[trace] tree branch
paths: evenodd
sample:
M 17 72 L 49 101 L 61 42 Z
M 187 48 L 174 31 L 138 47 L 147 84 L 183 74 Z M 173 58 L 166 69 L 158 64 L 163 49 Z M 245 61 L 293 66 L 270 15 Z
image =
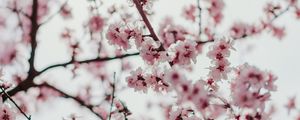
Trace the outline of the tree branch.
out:
M 4 88 L 0 87 L 1 91 L 2 89 L 1 95 L 3 92 L 5 96 L 12 102 L 23 115 L 29 120 L 31 120 L 31 116 L 29 115 L 28 117 L 26 114 L 17 104 L 10 96 L 5 90 Z
M 60 13 L 63 9 L 64 6 L 65 8 L 66 4 L 67 6 L 68 0 L 67 0 L 60 6 L 59 10 L 47 18 L 46 20 L 39 24 L 39 26 L 41 26 L 47 23 L 53 19 L 58 13 L 59 15 L 59 11 Z
M 200 36 L 202 32 L 202 28 L 201 25 L 202 23 L 201 18 L 202 20 L 201 13 L 202 9 L 200 5 L 200 0 L 197 0 L 197 6 L 199 13 L 198 18 L 199 16 L 199 24 L 198 22 L 199 30 L 199 34 L 198 32 L 199 36 Z
M 72 61 L 72 60 L 68 62 L 59 64 L 52 65 L 44 69 L 39 72 L 38 71 L 38 75 L 39 75 L 52 68 L 59 67 L 64 67 L 71 64 L 77 63 L 81 64 L 84 63 L 99 62 L 108 61 L 118 59 L 125 58 L 127 57 L 139 55 L 138 51 L 137 53 L 126 54 L 118 56 L 113 57 L 109 57 L 99 58 L 100 57 L 93 59 L 86 60 L 80 61 Z
M 155 41 L 159 41 L 159 39 L 155 33 L 153 28 L 144 12 L 144 11 L 139 1 L 140 0 L 133 0 L 134 3 L 136 7 L 144 22 L 149 31 L 151 36 Z
M 46 87 L 51 89 L 61 94 L 63 97 L 72 99 L 78 103 L 80 105 L 85 107 L 93 113 L 102 120 L 105 120 L 101 117 L 103 116 L 101 116 L 92 109 L 96 106 L 90 105 L 84 104 L 86 103 L 82 100 L 76 97 L 74 97 L 60 90 L 53 86 L 46 83 L 42 83 L 44 84 L 38 85 L 38 87 Z
M 112 98 L 110 106 L 110 110 L 108 120 L 111 120 L 112 111 L 114 99 L 115 97 L 115 86 L 116 76 L 116 72 L 114 72 L 114 80 L 112 84 L 111 85 L 113 90 L 112 91 L 112 95 L 111 96 Z

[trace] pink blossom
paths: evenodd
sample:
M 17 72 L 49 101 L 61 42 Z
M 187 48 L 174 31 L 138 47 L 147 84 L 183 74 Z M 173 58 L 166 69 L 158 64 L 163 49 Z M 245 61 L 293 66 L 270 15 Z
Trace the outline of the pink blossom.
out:
M 298 1 L 299 0 L 286 0 L 289 4 L 293 6 L 297 5 Z
M 17 52 L 16 44 L 11 42 L 4 42 L 0 44 L 0 64 L 5 65 L 11 64 L 14 59 L 16 58 Z
M 267 15 L 268 19 L 272 19 L 270 18 L 274 17 L 275 14 L 280 10 L 281 10 L 281 6 L 278 4 L 271 3 L 267 3 L 266 7 L 265 7 L 264 11 Z
M 145 80 L 145 74 L 144 76 L 143 72 L 141 68 L 139 68 L 136 70 L 131 72 L 131 75 L 126 78 L 127 84 L 128 82 L 128 87 L 133 88 L 134 88 L 135 91 L 140 91 L 147 92 L 147 84 Z
M 274 36 L 281 40 L 285 35 L 285 28 L 283 27 L 279 27 L 271 26 L 271 29 Z
M 212 17 L 215 24 L 219 24 L 221 21 L 223 17 L 222 11 L 224 8 L 224 4 L 223 0 L 210 0 L 206 1 L 208 2 L 210 6 L 209 5 L 208 12 L 209 10 L 209 15 Z
M 37 97 L 38 100 L 44 101 L 48 100 L 51 96 L 52 97 L 60 96 L 60 93 L 56 92 L 58 91 L 55 91 L 52 89 L 46 87 L 43 87 L 39 88 L 39 93 Z
M 92 32 L 98 32 L 102 31 L 103 27 L 105 23 L 104 24 L 104 20 L 101 16 L 97 15 L 98 16 L 94 16 L 91 18 L 90 19 L 88 23 L 89 28 L 91 31 Z
M 159 44 L 152 39 L 150 37 L 149 39 L 145 39 L 145 40 L 142 44 L 140 48 L 140 56 L 149 64 L 154 64 L 156 62 L 163 62 L 168 61 L 169 58 L 167 53 L 164 51 L 159 51 L 159 48 L 160 44 Z
M 178 66 L 173 66 L 173 68 L 171 69 L 166 71 L 164 78 L 164 80 L 171 83 L 171 84 L 177 86 L 175 85 L 179 84 L 184 81 L 187 81 L 187 79 L 181 71 L 180 73 L 177 67 Z
M 178 41 L 184 41 L 185 39 L 185 35 L 188 34 L 187 30 L 181 26 L 178 25 L 174 25 L 174 24 L 171 18 L 166 18 L 162 24 L 160 26 L 159 35 L 160 37 L 164 48 L 166 49 L 171 45 L 177 42 Z
M 295 110 L 296 108 L 296 96 L 294 96 L 292 97 L 288 100 L 288 102 L 285 106 L 287 109 L 289 114 L 291 110 Z
M 116 107 L 119 111 L 122 111 L 124 108 L 123 103 L 122 105 L 121 101 L 117 100 L 114 100 L 114 103 Z
M 166 93 L 169 89 L 169 83 L 163 79 L 163 74 L 159 74 L 158 71 L 154 71 L 153 73 L 149 74 L 143 73 L 142 69 L 140 68 L 139 68 L 135 71 L 131 72 L 131 75 L 126 78 L 129 87 L 136 89 L 134 90 L 136 91 L 140 91 L 147 92 L 148 88 L 152 88 L 154 91 L 159 92 L 165 91 Z
M 15 113 L 11 110 L 12 109 L 7 106 L 8 105 L 3 105 L 2 103 L 0 110 L 0 119 L 3 120 L 15 120 L 16 118 L 16 113 Z
M 269 81 L 269 77 L 270 77 L 267 73 L 260 70 L 253 66 L 247 65 L 249 64 L 245 64 L 241 66 L 240 66 L 237 71 L 237 75 L 236 79 L 232 82 L 231 87 L 233 100 L 235 104 L 236 105 L 240 107 L 252 108 L 254 109 L 264 107 L 265 103 L 270 97 L 270 92 L 274 90 L 268 88 L 270 87 L 266 87 L 266 84 L 270 84 Z M 264 93 L 259 91 L 264 90 Z
M 300 19 L 300 8 L 299 7 L 296 7 L 295 14 L 297 19 Z M 0 21 L 2 21 L 0 20 Z M 1 22 L 0 22 L 1 23 Z M 1 26 L 1 25 L 0 26 Z
M 196 44 L 197 46 L 196 42 L 188 40 L 183 42 L 179 41 L 177 45 L 173 51 L 174 51 L 175 55 L 172 61 L 173 64 L 183 65 L 187 65 L 191 64 L 191 60 L 192 61 L 195 63 L 196 63 L 196 59 L 197 55 Z
M 223 61 L 218 61 L 215 66 L 208 68 L 210 69 L 209 76 L 213 78 L 215 80 L 225 79 L 225 80 L 227 79 L 227 75 L 231 70 L 230 66 L 229 68 L 230 63 L 226 60 L 221 60 Z
M 168 120 L 202 120 L 194 114 L 194 110 L 193 110 L 190 108 L 178 108 L 174 111 L 171 111 L 169 114 Z
M 112 45 L 116 45 L 124 49 L 125 50 L 129 49 L 131 47 L 129 43 L 129 34 L 128 34 L 122 30 L 120 26 L 116 24 L 111 24 L 109 27 L 108 31 L 106 36 L 109 41 L 110 44 Z
M 209 76 L 214 80 L 216 80 L 227 79 L 227 75 L 231 70 L 231 68 L 229 66 L 230 64 L 228 60 L 227 61 L 227 56 L 228 58 L 230 54 L 230 50 L 233 49 L 232 44 L 233 43 L 229 41 L 224 39 L 222 39 L 218 41 L 209 49 L 211 49 L 207 54 L 207 55 L 212 61 L 210 62 L 214 65 L 208 68 L 210 69 Z
M 195 5 L 191 5 L 186 7 L 185 7 L 183 12 L 183 16 L 188 20 L 192 20 L 190 21 L 195 22 L 196 18 L 195 14 L 196 10 L 196 6 Z
M 71 9 L 68 5 L 64 5 L 61 10 L 60 13 L 60 14 L 64 19 L 68 19 L 72 18 L 72 14 Z
M 7 27 L 6 26 L 6 20 L 1 14 L 0 17 L 0 29 L 3 28 Z
M 150 86 L 154 91 L 158 92 L 162 92 L 165 91 L 165 92 L 169 91 L 170 86 L 169 83 L 166 82 L 163 78 L 163 74 L 159 74 L 159 72 L 158 71 L 154 71 L 152 74 L 148 74 L 145 78 L 145 80 L 149 87 Z
M 234 38 L 242 38 L 245 34 L 246 36 L 246 30 L 248 26 L 246 24 L 242 23 L 238 22 L 240 23 L 235 23 L 231 28 L 231 36 Z

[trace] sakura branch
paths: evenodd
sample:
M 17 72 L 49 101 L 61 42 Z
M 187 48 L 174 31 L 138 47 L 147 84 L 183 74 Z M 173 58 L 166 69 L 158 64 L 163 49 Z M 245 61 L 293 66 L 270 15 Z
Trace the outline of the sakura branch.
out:
M 99 1 L 100 6 L 96 0 L 90 1 L 94 6 L 90 7 L 88 13 L 91 17 L 86 18 L 86 22 L 82 24 L 85 34 L 83 35 L 72 34 L 66 25 L 66 30 L 62 34 L 62 38 L 71 50 L 70 55 L 71 60 L 47 66 L 41 70 L 35 69 L 37 48 L 40 47 L 38 43 L 43 40 L 39 35 L 39 28 L 50 21 L 60 13 L 63 21 L 70 15 L 71 9 L 66 8 L 68 0 L 58 6 L 59 9 L 53 14 L 47 14 L 51 6 L 50 1 L 40 0 L 31 0 L 29 4 L 19 8 L 15 0 L 16 7 L 12 7 L 11 11 L 18 16 L 18 24 L 22 29 L 22 42 L 17 46 L 28 47 L 29 57 L 25 59 L 28 63 L 28 68 L 26 68 L 26 75 L 12 75 L 13 81 L 18 85 L 10 90 L 1 89 L 3 101 L 11 100 L 26 118 L 30 119 L 21 108 L 12 100 L 11 95 L 16 98 L 25 93 L 29 95 L 33 91 L 38 91 L 40 97 L 49 92 L 45 88 L 53 91 L 59 95 L 53 96 L 68 98 L 73 100 L 93 113 L 100 119 L 126 119 L 131 113 L 123 101 L 117 97 L 116 91 L 120 91 L 119 86 L 123 89 L 132 89 L 136 92 L 147 93 L 147 91 L 152 90 L 156 93 L 162 93 L 167 97 L 171 96 L 176 102 L 170 104 L 169 107 L 162 107 L 168 120 L 189 119 L 197 120 L 202 119 L 209 120 L 216 119 L 223 115 L 229 119 L 257 119 L 264 120 L 271 117 L 272 112 L 267 112 L 264 107 L 272 94 L 276 89 L 274 82 L 277 79 L 271 72 L 262 70 L 247 63 L 235 66 L 230 64 L 229 57 L 232 53 L 233 49 L 233 40 L 238 40 L 256 35 L 266 30 L 272 30 L 274 37 L 283 38 L 284 32 L 280 27 L 275 26 L 274 21 L 289 11 L 291 7 L 298 8 L 294 0 L 289 0 L 289 5 L 285 9 L 273 4 L 268 4 L 266 10 L 267 18 L 259 20 L 259 24 L 251 25 L 240 22 L 235 22 L 229 31 L 230 38 L 216 38 L 214 30 L 221 24 L 223 16 L 225 1 L 221 0 L 215 0 L 203 1 L 197 0 L 197 4 L 193 4 L 191 8 L 185 12 L 189 15 L 185 17 L 192 20 L 189 22 L 196 22 L 195 10 L 199 9 L 197 13 L 199 30 L 188 29 L 172 20 L 172 18 L 167 18 L 160 24 L 158 29 L 153 27 L 148 18 L 146 10 L 152 9 L 151 6 L 155 3 L 151 0 L 128 0 L 135 5 L 140 18 L 136 19 L 134 14 L 127 11 L 127 6 L 119 6 L 117 5 L 109 6 L 107 11 L 103 10 L 106 6 L 105 1 Z M 76 77 L 78 71 L 86 70 L 95 80 L 79 90 L 78 96 L 69 95 L 67 91 L 60 90 L 56 85 L 50 85 L 48 79 L 44 75 L 48 71 L 60 67 L 68 67 L 72 66 L 71 70 L 72 74 Z M 206 55 L 209 59 L 211 63 L 208 69 L 208 74 L 196 80 L 191 80 L 187 74 L 193 71 L 198 55 Z M 15 44 L 1 44 L 0 50 L 0 63 L 8 65 L 14 62 L 10 62 L 16 59 L 18 49 Z M 111 81 L 110 73 L 107 68 L 112 60 L 122 63 L 121 74 L 126 73 L 123 77 L 126 85 L 116 82 L 115 73 Z M 82 53 L 79 52 L 85 39 L 90 42 L 98 48 L 94 58 L 84 59 L 79 59 Z M 100 105 L 92 102 L 91 98 L 96 97 L 91 94 L 92 86 L 95 82 L 100 85 L 96 88 L 103 88 L 104 98 Z M 132 70 L 131 61 L 125 61 L 130 57 L 141 57 L 146 66 Z M 230 89 L 230 100 L 218 93 L 223 86 L 223 81 L 225 81 Z M 294 109 L 295 105 L 295 100 L 291 99 L 290 103 L 286 106 L 290 109 Z M 209 15 L 207 20 L 208 25 L 204 27 L 204 23 L 203 15 Z M 143 25 L 139 26 L 134 21 L 139 20 L 142 19 Z M 210 45 L 206 54 L 204 50 L 203 45 Z M 95 33 L 100 33 L 101 38 L 95 37 Z M 204 2 L 208 2 L 208 7 L 206 12 L 205 6 Z M 90 38 L 84 38 L 89 31 L 90 33 Z M 207 40 L 200 39 L 199 36 L 207 37 Z M 116 18 L 121 16 L 120 20 L 111 20 Z M 108 46 L 102 43 L 106 42 L 110 45 Z M 42 84 L 37 83 L 42 79 Z M 0 28 L 2 23 L 0 17 Z M 149 31 L 145 35 L 144 31 Z M 105 34 L 106 38 L 101 35 Z
M 63 97 L 72 99 L 78 103 L 80 105 L 85 107 L 93 113 L 102 120 L 106 120 L 103 118 L 101 118 L 103 117 L 98 114 L 100 113 L 97 113 L 93 110 L 95 106 L 86 104 L 86 103 L 79 98 L 72 96 L 60 90 L 53 86 L 46 83 L 42 83 L 44 84 L 38 85 L 38 87 L 46 87 L 56 91 L 57 92 L 63 96 Z
M 199 15 L 198 16 L 199 22 L 198 20 L 199 32 L 199 37 L 201 35 L 202 31 L 202 27 L 201 26 L 202 22 L 201 19 L 202 19 L 201 15 L 202 9 L 200 4 L 200 0 L 197 0 L 197 6 L 199 14 L 198 12 Z
M 110 110 L 108 119 L 111 120 L 112 110 L 115 97 L 115 88 L 116 90 L 115 86 L 116 78 L 116 74 L 114 71 L 114 77 L 113 75 L 114 79 L 114 80 L 112 84 L 111 83 L 112 90 L 111 99 Z
M 152 38 L 156 41 L 159 41 L 159 39 L 154 31 L 154 30 L 145 13 L 144 12 L 142 5 L 140 3 L 142 2 L 138 0 L 133 0 L 134 3 L 138 11 L 142 18 L 150 33 L 151 37 L 154 37 Z
M 66 67 L 68 65 L 77 63 L 80 64 L 95 62 L 102 62 L 118 59 L 120 59 L 133 56 L 139 55 L 139 53 L 130 53 L 132 54 L 127 54 L 121 55 L 114 57 L 104 57 L 100 58 L 100 57 L 93 59 L 86 60 L 80 61 L 72 61 L 72 60 L 70 61 L 65 63 L 52 65 L 44 69 L 37 73 L 40 74 L 41 74 L 45 72 L 50 69 L 58 67 Z
M 69 0 L 66 0 L 61 6 L 58 11 L 53 14 L 46 19 L 46 20 L 39 24 L 39 26 L 41 26 L 45 24 L 46 23 L 47 23 L 52 20 L 56 15 L 57 17 L 57 13 L 58 14 L 65 9 L 66 5 L 67 5 Z
M 17 108 L 24 116 L 25 118 L 26 116 L 27 120 L 31 120 L 31 116 L 29 115 L 30 116 L 26 115 L 26 114 L 17 104 L 10 96 L 5 90 L 1 85 L 0 90 L 1 88 L 1 93 L 0 94 L 2 94 L 3 92 L 4 96 L 6 96 Z M 8 118 L 6 119 L 10 119 L 12 118 Z M 5 119 L 4 117 L 3 119 Z

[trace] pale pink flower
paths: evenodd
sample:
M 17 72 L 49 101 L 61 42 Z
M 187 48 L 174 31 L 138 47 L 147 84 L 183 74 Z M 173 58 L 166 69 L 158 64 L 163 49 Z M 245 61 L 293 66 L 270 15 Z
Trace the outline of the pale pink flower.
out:
M 70 6 L 66 5 L 64 5 L 61 10 L 60 13 L 60 14 L 64 19 L 68 19 L 72 18 L 72 14 Z
M 271 26 L 271 29 L 274 36 L 281 40 L 285 35 L 286 34 L 285 31 L 285 27 L 279 27 Z
M 271 82 L 269 77 L 271 77 L 265 72 L 260 70 L 253 66 L 247 65 L 249 64 L 244 64 L 237 69 L 237 76 L 236 78 L 231 84 L 232 95 L 234 104 L 240 107 L 246 108 L 250 108 L 254 109 L 259 108 L 264 108 L 265 104 L 266 101 L 269 100 L 271 94 L 269 93 L 275 89 L 273 89 L 265 86 Z M 265 92 L 260 92 L 263 91 Z
M 211 67 L 208 68 L 210 69 L 209 76 L 211 77 L 215 80 L 219 80 L 222 79 L 226 80 L 227 79 L 227 75 L 231 70 L 230 66 L 229 68 L 230 63 L 226 60 L 221 60 L 223 61 L 218 61 L 215 66 Z
M 264 11 L 266 14 L 268 19 L 270 19 L 275 16 L 277 12 L 281 10 L 281 8 L 280 4 L 270 3 L 272 2 L 268 3 L 267 3 L 264 9 Z
M 194 114 L 194 110 L 193 110 L 190 108 L 178 108 L 174 111 L 170 111 L 169 115 L 168 120 L 202 120 Z
M 195 63 L 196 63 L 196 59 L 197 55 L 196 44 L 197 46 L 196 42 L 188 40 L 183 42 L 178 42 L 178 44 L 173 51 L 174 51 L 175 55 L 172 61 L 173 64 L 183 65 L 187 65 L 191 64 L 191 60 L 192 61 Z
M 167 82 L 163 80 L 163 75 L 158 73 L 156 70 L 154 73 L 150 74 L 149 73 L 146 77 L 145 75 L 145 80 L 148 86 L 150 86 L 153 90 L 157 92 L 168 91 L 169 89 L 169 83 L 167 83 Z
M 120 26 L 117 24 L 111 24 L 109 27 L 108 31 L 106 35 L 107 39 L 108 39 L 110 44 L 112 45 L 116 45 L 124 49 L 125 50 L 129 49 L 131 47 L 129 43 L 129 34 L 128 34 L 122 30 Z
M 187 20 L 192 20 L 190 21 L 195 22 L 196 18 L 195 14 L 196 10 L 196 6 L 194 5 L 190 5 L 188 6 L 187 6 L 184 8 L 183 15 Z
M 288 103 L 284 106 L 287 108 L 288 112 L 288 114 L 289 114 L 291 110 L 295 110 L 296 108 L 296 96 L 292 96 L 294 97 L 289 98 Z
M 142 44 L 140 48 L 140 56 L 149 64 L 154 64 L 156 62 L 163 62 L 168 61 L 168 56 L 167 52 L 163 51 L 159 51 L 159 48 L 160 44 L 159 44 L 152 39 L 150 37 L 149 39 L 145 39 L 145 40 Z
M 209 48 L 211 49 L 207 54 L 207 56 L 211 59 L 212 59 L 211 63 L 214 65 L 209 67 L 210 71 L 209 73 L 209 77 L 211 77 L 211 79 L 216 80 L 227 79 L 227 75 L 231 70 L 230 64 L 228 60 L 226 59 L 228 58 L 230 54 L 230 50 L 233 49 L 232 44 L 233 43 L 229 41 L 224 39 L 221 39 L 221 40 L 214 42 L 216 43 Z
M 6 26 L 6 18 L 1 15 L 0 16 L 0 29 L 7 27 Z
M 207 0 L 207 1 L 209 4 L 210 5 L 208 9 L 209 13 L 210 16 L 212 17 L 215 24 L 219 24 L 221 21 L 223 17 L 222 11 L 224 8 L 224 4 L 223 0 Z
M 7 106 L 8 105 L 3 105 L 2 103 L 0 110 L 0 120 L 15 120 L 16 118 L 16 113 L 15 113 L 11 110 L 12 109 Z
M 14 59 L 16 58 L 17 52 L 16 44 L 11 42 L 2 42 L 0 45 L 0 64 L 2 65 L 6 65 L 11 64 Z
M 166 71 L 166 73 L 164 77 L 164 80 L 171 83 L 171 84 L 175 85 L 179 84 L 184 81 L 187 81 L 187 79 L 182 72 L 181 73 L 175 65 L 172 69 Z
M 140 91 L 147 92 L 147 84 L 144 77 L 145 77 L 143 72 L 141 68 L 136 69 L 138 70 L 132 71 L 130 76 L 126 77 L 126 82 L 127 80 L 128 87 L 133 88 L 134 88 L 135 91 Z
M 163 47 L 166 49 L 171 45 L 176 43 L 178 41 L 184 41 L 186 39 L 185 36 L 186 35 L 188 34 L 187 30 L 181 26 L 177 25 L 174 25 L 174 24 L 171 18 L 166 18 L 163 23 L 161 23 L 159 32 L 159 36 L 161 39 L 162 44 L 163 42 Z
M 37 98 L 37 100 L 44 101 L 45 101 L 52 97 L 56 97 L 61 95 L 61 94 L 54 90 L 46 87 L 41 87 L 40 89 L 39 87 L 39 92 Z
M 238 22 L 239 23 L 234 23 L 232 27 L 231 26 L 231 31 L 230 32 L 232 33 L 230 33 L 233 38 L 241 38 L 246 35 L 246 33 L 248 25 L 244 23 Z
M 122 111 L 124 108 L 123 103 L 122 105 L 121 101 L 115 99 L 114 102 L 116 108 L 120 111 Z
M 296 7 L 295 14 L 297 19 L 300 19 L 300 8 L 299 7 Z M 0 21 L 2 21 L 0 20 Z M 1 24 L 1 22 L 0 23 Z M 1 26 L 1 25 L 0 26 Z
M 104 26 L 105 22 L 103 18 L 101 16 L 97 15 L 98 16 L 94 16 L 91 18 L 90 19 L 88 23 L 89 28 L 91 31 L 92 32 L 98 32 L 102 31 L 102 30 Z

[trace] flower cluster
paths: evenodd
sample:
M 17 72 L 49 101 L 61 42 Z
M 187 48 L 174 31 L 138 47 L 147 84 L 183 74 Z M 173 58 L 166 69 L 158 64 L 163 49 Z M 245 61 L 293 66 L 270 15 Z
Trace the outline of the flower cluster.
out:
M 227 75 L 229 71 L 230 73 L 231 68 L 229 66 L 230 64 L 228 60 L 227 61 L 227 57 L 229 57 L 230 53 L 230 49 L 233 49 L 232 44 L 233 43 L 224 39 L 221 40 L 217 41 L 212 47 L 211 45 L 211 49 L 207 54 L 207 56 L 213 61 L 211 61 L 214 66 L 213 66 L 208 69 L 210 69 L 209 76 L 212 78 L 210 79 L 216 80 L 227 79 Z
M 281 10 L 281 8 L 280 4 L 268 3 L 267 3 L 265 7 L 264 11 L 269 19 L 270 19 L 275 16 L 276 13 L 280 11 L 278 10 Z
M 3 120 L 16 120 L 16 113 L 13 111 L 11 109 L 8 105 L 6 105 L 1 102 L 0 105 L 0 119 Z M 2 99 L 1 100 L 2 102 Z
M 169 88 L 169 84 L 163 80 L 163 75 L 159 74 L 156 72 L 152 74 L 145 74 L 141 68 L 139 68 L 135 71 L 132 71 L 131 74 L 131 76 L 128 76 L 126 79 L 129 87 L 135 89 L 135 91 L 140 91 L 147 92 L 148 88 L 152 88 L 153 90 L 158 92 L 167 91 Z
M 90 19 L 88 23 L 89 28 L 91 31 L 92 32 L 98 32 L 102 31 L 104 24 L 104 20 L 101 16 L 97 15 L 98 16 L 94 16 L 91 18 Z
M 196 6 L 194 5 L 191 5 L 187 6 L 184 8 L 183 15 L 185 18 L 185 19 L 189 20 L 193 22 L 195 22 L 196 18 L 195 14 L 196 12 Z
M 64 19 L 68 19 L 72 18 L 72 14 L 71 9 L 68 5 L 63 5 L 61 11 L 60 10 L 60 14 Z
M 178 41 L 184 41 L 186 39 L 185 36 L 186 35 L 188 34 L 187 30 L 181 26 L 177 25 L 174 24 L 171 18 L 166 18 L 163 23 L 161 23 L 159 31 L 159 37 L 161 38 L 161 42 L 162 42 L 164 48 L 166 49 L 171 45 L 177 42 Z
M 139 3 L 143 8 L 145 11 L 150 11 L 153 5 L 154 0 L 136 0 L 140 2 Z M 131 5 L 135 4 L 133 2 L 133 0 L 128 0 L 129 4 Z
M 12 63 L 12 62 L 16 57 L 17 51 L 16 44 L 11 42 L 2 42 L 0 45 L 0 64 L 3 65 L 7 65 L 11 63 Z
M 188 101 L 193 103 L 200 112 L 209 106 L 209 99 L 208 92 L 205 88 L 205 82 L 202 80 L 200 80 L 195 83 L 191 83 L 191 81 L 187 80 L 187 78 L 174 67 L 173 69 L 169 70 L 166 74 L 164 78 L 165 80 L 171 83 L 171 85 L 172 89 L 176 91 L 177 95 L 178 102 L 181 103 L 188 102 Z
M 189 40 L 187 40 L 183 42 L 179 41 L 173 51 L 174 51 L 175 54 L 173 60 L 172 59 L 172 64 L 185 65 L 187 65 L 191 63 L 191 59 L 195 64 L 196 62 L 196 58 L 198 54 L 197 50 L 196 49 L 197 43 L 193 41 Z
M 164 61 L 168 61 L 169 59 L 169 57 L 166 51 L 161 51 L 159 50 L 160 44 L 156 42 L 151 38 L 145 38 L 144 42 L 142 42 L 140 49 L 140 55 L 143 59 L 144 60 L 149 64 L 153 64 L 157 61 L 164 62 Z
M 208 3 L 209 1 L 209 5 L 210 5 L 208 9 L 209 13 L 210 16 L 212 17 L 215 24 L 219 24 L 223 18 L 223 16 L 222 12 L 224 8 L 224 4 L 223 0 L 207 0 Z
M 255 67 L 247 64 L 245 64 L 241 66 L 236 70 L 237 74 L 237 77 L 233 81 L 231 84 L 231 88 L 233 101 L 235 105 L 240 107 L 243 108 L 249 108 L 254 110 L 259 109 L 264 110 L 265 103 L 270 97 L 270 92 L 276 90 L 276 85 L 275 87 L 274 82 L 277 78 L 273 75 L 270 73 L 262 71 Z
M 169 113 L 169 117 L 168 120 L 201 120 L 200 118 L 196 116 L 193 109 L 189 108 L 178 108 L 174 111 L 172 111 Z
M 245 23 L 239 22 L 235 23 L 234 23 L 230 30 L 231 37 L 236 38 L 234 39 L 242 38 L 249 35 L 253 35 L 258 33 L 261 32 L 262 28 L 262 27 L 254 25 L 250 25 Z
M 131 29 L 125 26 L 121 26 L 120 24 L 111 24 L 109 27 L 108 31 L 106 35 L 107 39 L 108 39 L 110 44 L 119 46 L 125 50 L 126 50 L 132 47 L 131 46 L 129 43 L 129 41 L 131 38 L 135 39 L 136 46 L 139 47 L 140 47 L 143 40 L 141 33 L 137 28 Z

